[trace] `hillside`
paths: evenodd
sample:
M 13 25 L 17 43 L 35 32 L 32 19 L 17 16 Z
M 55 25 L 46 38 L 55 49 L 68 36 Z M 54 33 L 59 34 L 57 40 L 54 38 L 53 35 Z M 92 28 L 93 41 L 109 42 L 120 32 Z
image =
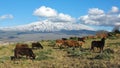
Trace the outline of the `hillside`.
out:
M 119 68 L 120 66 L 120 61 L 119 63 L 120 59 L 119 57 L 120 55 L 120 45 L 119 41 L 120 38 L 116 38 L 112 37 L 111 38 L 107 38 L 106 41 L 104 50 L 102 54 L 98 52 L 99 49 L 95 51 L 97 52 L 92 52 L 89 51 L 90 47 L 91 41 L 96 40 L 100 40 L 100 38 L 94 39 L 88 39 L 84 40 L 86 41 L 84 45 L 83 43 L 82 49 L 77 48 L 74 50 L 71 49 L 73 48 L 61 48 L 54 46 L 55 42 L 54 40 L 46 40 L 38 41 L 43 45 L 44 49 L 33 50 L 33 51 L 36 55 L 37 56 L 35 60 L 34 61 L 30 60 L 24 58 L 19 61 L 20 60 L 15 61 L 15 62 L 10 60 L 10 56 L 13 56 L 14 53 L 13 50 L 15 46 L 15 43 L 13 44 L 8 45 L 4 46 L 0 45 L 0 68 Z M 31 47 L 31 43 L 27 43 L 29 44 L 29 47 Z
M 58 39 L 63 37 L 67 38 L 73 36 L 78 36 L 79 37 L 87 35 L 93 35 L 97 32 L 90 30 L 63 30 L 59 31 L 48 32 L 34 31 L 0 31 L 0 41 L 16 42 L 28 41 L 32 41 L 47 40 L 53 40 Z

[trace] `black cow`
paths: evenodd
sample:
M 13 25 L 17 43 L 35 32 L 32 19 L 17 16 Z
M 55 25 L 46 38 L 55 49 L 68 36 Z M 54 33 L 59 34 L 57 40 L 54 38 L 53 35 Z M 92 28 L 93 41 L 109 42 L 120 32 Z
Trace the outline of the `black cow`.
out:
M 62 38 L 62 40 L 67 40 L 67 38 Z
M 32 49 L 36 48 L 40 48 L 43 49 L 43 46 L 38 42 L 34 43 L 32 43 Z
M 100 48 L 100 52 L 102 52 L 105 44 L 105 38 L 103 38 L 99 41 L 92 41 L 91 44 L 91 50 L 95 51 L 94 50 L 94 47 Z
M 78 41 L 81 41 L 85 43 L 85 38 L 83 36 L 82 38 L 78 37 Z
M 11 58 L 11 59 L 15 57 L 17 59 L 18 59 L 23 56 L 24 56 L 25 54 L 26 58 L 35 59 L 35 55 L 32 50 L 31 48 L 15 48 L 14 51 L 14 57 Z

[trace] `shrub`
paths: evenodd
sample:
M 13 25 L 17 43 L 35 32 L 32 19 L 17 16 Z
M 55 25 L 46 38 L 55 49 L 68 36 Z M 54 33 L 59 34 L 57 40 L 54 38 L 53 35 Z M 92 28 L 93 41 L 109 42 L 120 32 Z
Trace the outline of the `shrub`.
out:
M 115 57 L 110 54 L 106 52 L 95 56 L 94 59 L 100 59 L 109 60 Z
M 75 49 L 77 50 L 71 49 L 67 49 L 67 52 L 70 56 L 75 57 L 80 57 L 78 56 L 82 57 L 86 57 L 88 55 L 92 55 L 90 54 L 92 53 L 88 52 L 83 51 L 85 52 Z
M 35 59 L 38 60 L 43 60 L 52 59 L 54 58 L 47 55 L 49 55 L 53 52 L 51 51 L 53 50 L 49 49 L 46 51 L 40 51 L 35 55 L 39 56 Z
M 120 46 L 120 42 L 115 42 L 117 43 L 110 43 L 107 45 L 111 46 L 115 45 L 113 46 L 117 45 L 115 46 Z
M 53 46 L 55 46 L 55 42 L 56 41 L 53 40 L 49 41 L 49 46 L 55 47 Z
M 115 52 L 111 49 L 109 48 L 107 49 L 106 49 L 102 52 L 104 53 L 113 54 Z

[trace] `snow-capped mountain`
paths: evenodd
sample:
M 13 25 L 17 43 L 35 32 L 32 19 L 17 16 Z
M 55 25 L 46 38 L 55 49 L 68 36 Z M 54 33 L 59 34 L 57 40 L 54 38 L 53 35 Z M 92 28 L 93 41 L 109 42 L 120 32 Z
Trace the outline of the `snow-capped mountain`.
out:
M 37 40 L 35 41 L 42 40 L 46 40 L 50 39 L 49 40 L 53 39 L 53 40 L 62 38 L 63 37 L 68 38 L 72 36 L 82 36 L 89 35 L 93 34 L 91 35 L 95 34 L 95 32 L 93 28 L 80 24 L 76 23 L 71 23 L 69 22 L 65 23 L 57 22 L 53 22 L 46 20 L 42 21 L 35 22 L 25 25 L 10 27 L 0 27 L 0 40 L 5 41 L 18 41 L 16 42 L 22 41 L 26 41 Z
M 43 20 L 45 21 L 41 21 L 30 23 L 31 24 L 17 26 L 11 27 L 0 27 L 0 30 L 5 31 L 37 31 L 46 32 L 50 32 L 64 30 L 94 30 L 94 29 L 85 25 L 76 23 L 68 23 L 70 22 L 66 23 L 63 23 L 59 22 L 55 23 L 47 20 Z

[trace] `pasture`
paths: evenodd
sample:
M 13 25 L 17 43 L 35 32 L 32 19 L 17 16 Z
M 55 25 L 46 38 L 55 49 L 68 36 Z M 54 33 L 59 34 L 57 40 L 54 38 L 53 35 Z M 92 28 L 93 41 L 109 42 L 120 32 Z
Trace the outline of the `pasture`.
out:
M 15 45 L 16 43 L 8 45 L 2 46 L 4 45 L 0 45 L 0 68 L 120 68 L 120 38 L 112 38 L 106 39 L 105 48 L 104 46 L 103 53 L 98 53 L 99 49 L 98 48 L 98 51 L 96 47 L 95 52 L 90 52 L 91 42 L 91 41 L 96 40 L 100 40 L 99 38 L 97 39 L 86 39 L 84 45 L 83 43 L 82 48 L 74 48 L 76 49 L 70 48 L 60 48 L 55 46 L 55 40 L 45 40 L 39 41 L 42 45 L 45 48 L 43 49 L 34 49 L 33 51 L 36 56 L 36 58 L 35 60 L 25 59 L 24 55 L 23 58 L 19 60 L 13 61 L 10 60 L 10 56 L 12 56 L 14 55 L 14 51 Z M 31 48 L 31 43 L 28 43 L 30 48 Z

